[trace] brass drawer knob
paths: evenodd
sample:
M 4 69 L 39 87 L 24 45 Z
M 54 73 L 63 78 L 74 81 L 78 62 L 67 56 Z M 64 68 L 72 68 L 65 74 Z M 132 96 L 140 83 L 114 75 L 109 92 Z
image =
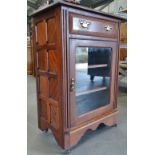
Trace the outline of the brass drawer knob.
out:
M 111 31 L 112 29 L 113 28 L 109 25 L 105 25 L 104 27 L 106 30 L 107 31 Z
M 80 20 L 80 24 L 82 28 L 84 28 L 88 29 L 90 24 L 92 23 L 86 20 Z

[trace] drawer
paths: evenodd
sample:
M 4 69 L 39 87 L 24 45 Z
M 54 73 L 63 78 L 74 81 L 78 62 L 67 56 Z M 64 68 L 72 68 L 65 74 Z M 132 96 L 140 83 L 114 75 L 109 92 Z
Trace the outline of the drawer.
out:
M 69 22 L 70 28 L 70 33 L 82 35 L 89 35 L 98 37 L 113 38 L 117 38 L 118 36 L 118 24 L 117 22 L 113 22 L 105 19 L 99 19 L 97 18 L 84 16 L 76 14 L 70 14 Z

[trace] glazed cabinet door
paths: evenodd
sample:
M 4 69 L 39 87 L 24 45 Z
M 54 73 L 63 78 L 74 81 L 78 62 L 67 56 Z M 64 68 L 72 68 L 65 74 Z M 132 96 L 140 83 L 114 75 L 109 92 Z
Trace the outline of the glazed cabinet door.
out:
M 70 39 L 69 63 L 69 70 L 70 68 L 69 77 L 69 105 L 71 117 L 71 127 L 92 119 L 109 111 L 114 109 L 115 99 L 115 77 L 116 77 L 118 57 L 117 44 L 116 42 L 96 41 L 88 40 L 84 40 Z

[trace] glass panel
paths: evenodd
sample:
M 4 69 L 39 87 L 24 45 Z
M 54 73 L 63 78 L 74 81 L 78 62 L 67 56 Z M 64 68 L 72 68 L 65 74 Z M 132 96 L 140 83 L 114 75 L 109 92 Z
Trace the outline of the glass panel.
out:
M 76 50 L 76 101 L 76 112 L 77 116 L 79 116 L 86 113 L 109 104 L 110 86 L 110 74 L 111 66 L 112 48 L 103 48 L 77 47 Z

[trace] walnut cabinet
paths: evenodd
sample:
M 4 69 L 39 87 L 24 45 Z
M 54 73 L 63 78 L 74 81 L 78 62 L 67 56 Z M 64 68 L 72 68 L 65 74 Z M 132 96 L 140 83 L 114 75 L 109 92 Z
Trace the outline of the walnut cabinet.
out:
M 38 125 L 39 129 L 47 131 L 50 128 L 58 144 L 65 149 L 69 149 L 78 143 L 80 139 L 89 129 L 94 130 L 102 123 L 108 126 L 113 126 L 117 124 L 117 90 L 119 55 L 119 34 L 120 24 L 123 19 L 114 15 L 103 13 L 90 9 L 76 5 L 64 2 L 58 2 L 37 11 L 33 14 L 33 45 L 35 53 L 36 78 L 37 88 L 38 118 Z

